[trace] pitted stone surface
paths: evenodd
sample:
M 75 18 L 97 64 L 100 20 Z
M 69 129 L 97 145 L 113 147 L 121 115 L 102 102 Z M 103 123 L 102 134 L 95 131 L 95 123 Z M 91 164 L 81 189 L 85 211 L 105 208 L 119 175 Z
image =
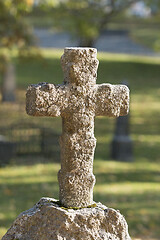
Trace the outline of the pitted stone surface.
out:
M 14 222 L 11 227 L 2 239 L 3 240 L 94 240 L 131 240 L 128 231 L 128 227 L 126 222 L 124 218 L 119 211 L 106 207 L 100 203 L 97 203 L 97 206 L 92 208 L 83 208 L 78 210 L 68 209 L 64 209 L 57 204 L 55 199 L 47 198 L 42 198 L 34 207 L 20 214 Z
M 41 83 L 36 85 L 32 85 L 28 88 L 26 96 L 26 110 L 29 115 L 38 116 L 51 116 L 53 117 L 62 116 L 62 136 L 60 137 L 61 155 L 61 168 L 58 174 L 59 186 L 59 197 L 62 204 L 67 207 L 85 207 L 92 204 L 93 200 L 93 189 L 95 182 L 95 178 L 93 174 L 93 161 L 96 144 L 96 140 L 94 136 L 94 117 L 99 116 L 117 117 L 127 114 L 129 109 L 129 90 L 126 85 L 96 84 L 98 61 L 96 57 L 97 53 L 97 50 L 93 48 L 65 48 L 64 53 L 61 59 L 62 68 L 64 73 L 64 83 L 61 85 L 57 85 L 45 83 Z

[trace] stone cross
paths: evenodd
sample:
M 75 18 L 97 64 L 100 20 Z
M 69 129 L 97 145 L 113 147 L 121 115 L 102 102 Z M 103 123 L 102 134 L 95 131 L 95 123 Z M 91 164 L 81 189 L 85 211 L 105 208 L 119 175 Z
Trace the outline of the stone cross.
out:
M 56 117 L 61 116 L 62 120 L 62 134 L 60 138 L 61 156 L 61 168 L 58 174 L 59 188 L 59 198 L 63 206 L 70 207 L 85 207 L 93 204 L 93 189 L 95 182 L 95 178 L 93 174 L 93 161 L 96 144 L 96 140 L 94 136 L 94 117 L 99 116 L 117 117 L 128 114 L 129 104 L 129 91 L 128 87 L 124 85 L 96 84 L 97 71 L 98 65 L 97 54 L 97 50 L 93 48 L 65 48 L 64 53 L 61 59 L 62 68 L 64 73 L 64 83 L 61 85 L 57 85 L 46 83 L 42 83 L 29 86 L 26 96 L 26 110 L 29 115 L 36 116 L 45 116 Z

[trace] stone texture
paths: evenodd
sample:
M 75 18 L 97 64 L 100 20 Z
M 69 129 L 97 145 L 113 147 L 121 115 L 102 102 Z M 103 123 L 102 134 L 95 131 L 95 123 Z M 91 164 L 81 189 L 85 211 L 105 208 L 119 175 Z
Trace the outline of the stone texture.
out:
M 58 174 L 59 186 L 59 197 L 62 204 L 67 207 L 85 207 L 93 203 L 93 189 L 95 182 L 95 178 L 93 174 L 93 161 L 96 144 L 96 140 L 94 136 L 94 117 L 99 116 L 117 117 L 127 114 L 129 109 L 129 90 L 127 86 L 123 85 L 118 85 L 104 84 L 96 85 L 97 70 L 98 66 L 97 54 L 97 50 L 93 48 L 65 48 L 64 53 L 61 59 L 62 68 L 64 73 L 64 83 L 61 85 L 57 85 L 45 83 L 41 83 L 36 85 L 32 85 L 28 88 L 26 96 L 26 110 L 29 115 L 38 116 L 50 116 L 54 117 L 61 116 L 62 120 L 62 136 L 60 137 L 61 157 L 61 168 Z
M 128 234 L 128 229 L 127 224 L 124 218 L 119 211 L 106 207 L 100 203 L 97 203 L 97 206 L 92 208 L 84 208 L 76 210 L 70 209 L 65 209 L 61 207 L 57 204 L 55 199 L 47 198 L 42 198 L 34 207 L 20 214 L 15 221 L 2 240 L 101 240 L 130 240 L 130 236 Z

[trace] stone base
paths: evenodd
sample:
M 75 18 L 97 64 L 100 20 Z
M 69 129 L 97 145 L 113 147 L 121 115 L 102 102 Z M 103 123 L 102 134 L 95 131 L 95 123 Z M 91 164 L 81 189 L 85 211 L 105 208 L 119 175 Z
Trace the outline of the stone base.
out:
M 108 208 L 100 203 L 97 203 L 87 208 L 75 209 L 67 209 L 62 207 L 58 205 L 58 201 L 52 198 L 41 198 L 39 202 L 30 209 L 20 214 L 14 222 L 8 231 L 3 237 L 2 240 L 101 240 L 131 240 L 131 239 L 128 233 L 128 227 L 126 222 L 123 216 L 117 211 L 113 209 Z

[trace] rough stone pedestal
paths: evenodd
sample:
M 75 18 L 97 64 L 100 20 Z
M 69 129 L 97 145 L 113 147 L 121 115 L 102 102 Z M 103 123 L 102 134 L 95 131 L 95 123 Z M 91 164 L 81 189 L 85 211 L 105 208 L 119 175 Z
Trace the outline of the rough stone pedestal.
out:
M 102 240 L 131 240 L 128 231 L 128 227 L 126 222 L 124 218 L 120 213 L 120 212 L 110 208 L 108 208 L 100 203 L 97 203 L 87 208 L 75 209 L 64 208 L 59 206 L 58 201 L 52 198 L 42 198 L 34 207 L 20 214 L 14 222 L 12 226 L 4 236 L 1 240 Z

